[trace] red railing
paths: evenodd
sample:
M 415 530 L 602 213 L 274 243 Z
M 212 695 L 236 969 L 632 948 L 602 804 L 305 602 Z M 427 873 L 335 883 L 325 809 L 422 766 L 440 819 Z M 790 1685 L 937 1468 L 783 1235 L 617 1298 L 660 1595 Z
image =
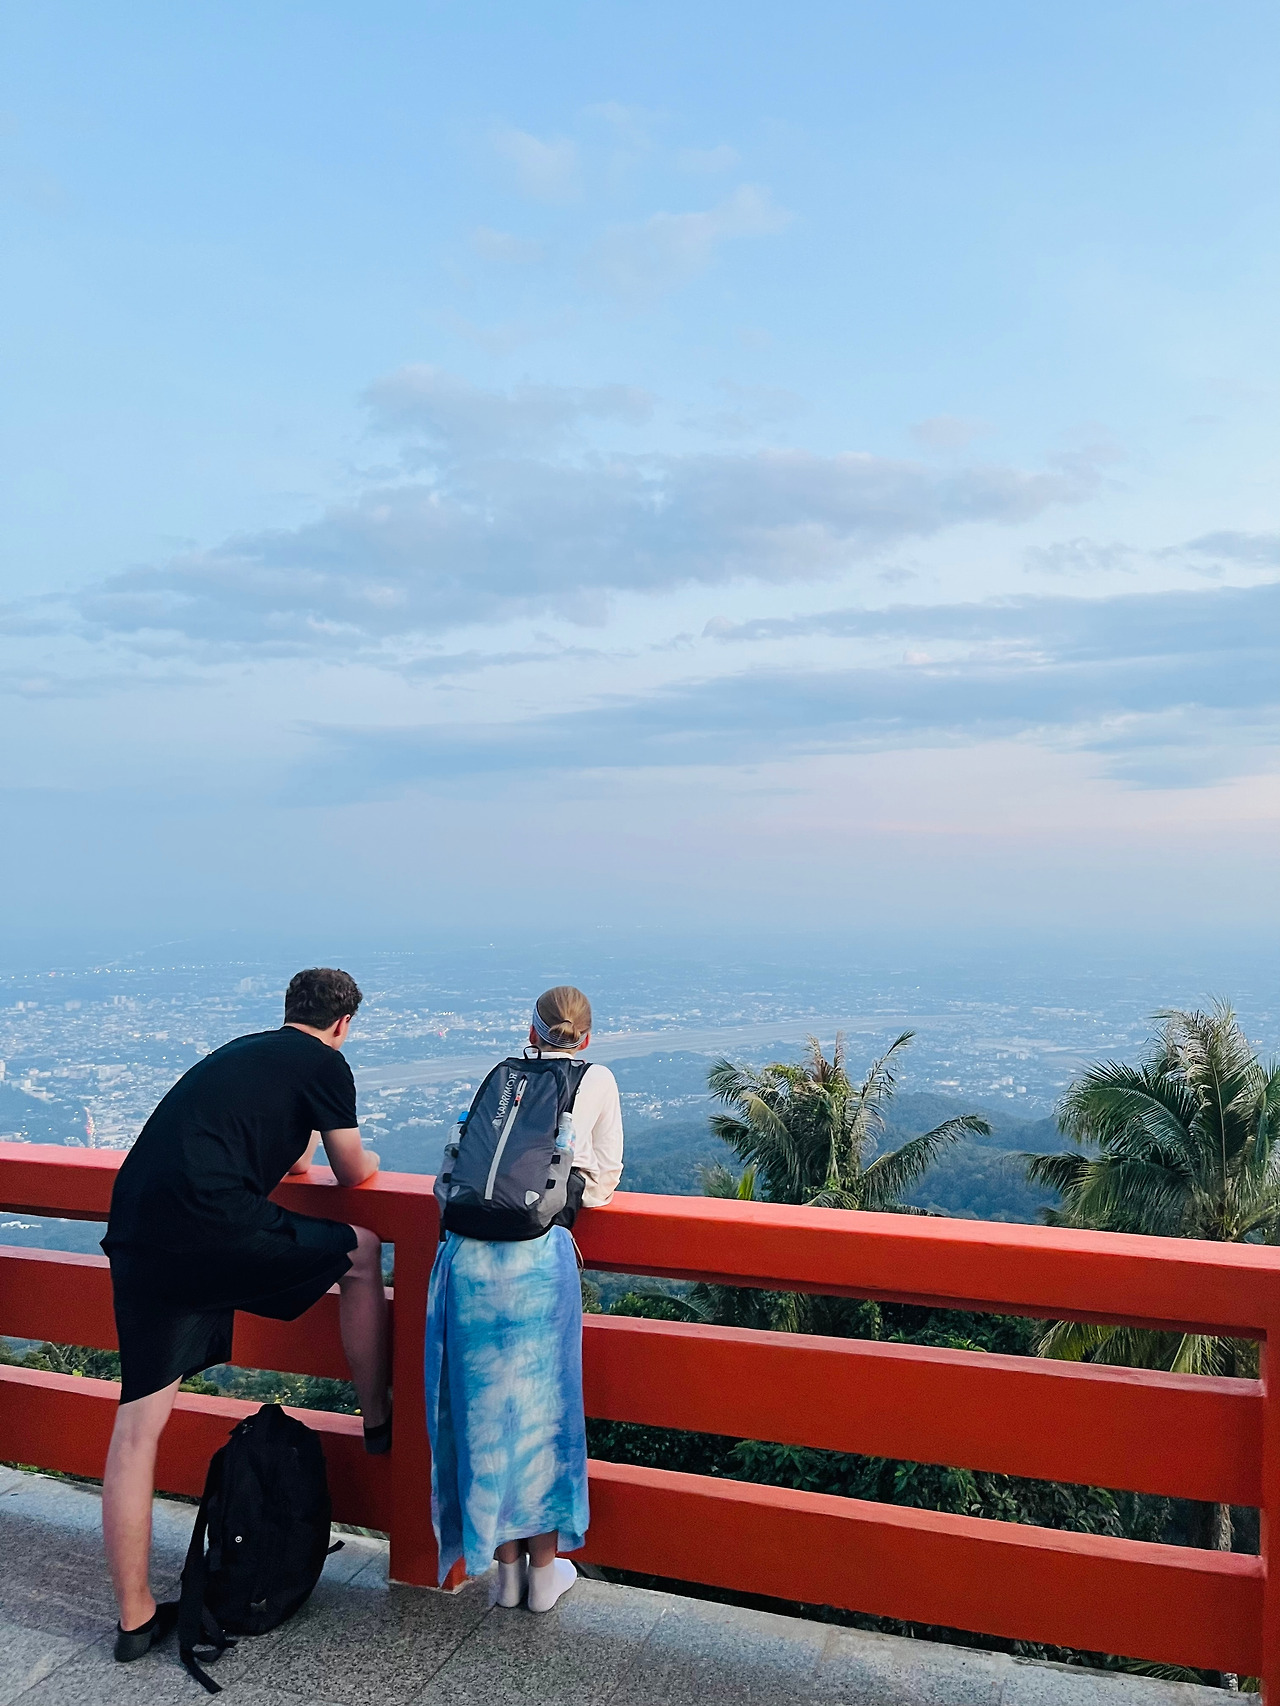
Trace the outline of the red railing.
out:
M 665 1471 L 591 1462 L 592 1521 L 584 1559 L 662 1576 L 1005 1636 L 1264 1677 L 1280 1703 L 1280 1562 L 1273 1514 L 1280 1511 L 1280 1250 L 688 1198 L 626 1195 L 580 1218 L 576 1232 L 589 1268 L 1025 1314 L 1230 1333 L 1262 1340 L 1262 1380 L 1213 1379 L 897 1345 L 595 1316 L 585 1320 L 586 1410 L 597 1417 L 1262 1508 L 1261 1557 L 1125 1541 Z M 320 1170 L 279 1190 L 287 1206 L 364 1223 L 395 1244 L 396 1449 L 384 1460 L 363 1454 L 358 1418 L 299 1411 L 325 1440 L 337 1518 L 390 1531 L 393 1577 L 424 1586 L 435 1582 L 422 1376 L 425 1297 L 438 1228 L 429 1178 L 389 1174 L 346 1192 Z M 0 1367 L 0 1459 L 100 1475 L 118 1390 L 109 1383 Z M 113 1348 L 108 1267 L 100 1258 L 11 1249 L 0 1251 L 0 1334 Z M 118 1153 L 16 1145 L 0 1148 L 0 1208 L 72 1218 L 105 1219 Z M 334 1377 L 345 1374 L 333 1293 L 293 1325 L 237 1317 L 235 1362 L 247 1366 Z M 159 1484 L 168 1491 L 199 1492 L 210 1455 L 250 1404 L 182 1394 L 161 1450 Z

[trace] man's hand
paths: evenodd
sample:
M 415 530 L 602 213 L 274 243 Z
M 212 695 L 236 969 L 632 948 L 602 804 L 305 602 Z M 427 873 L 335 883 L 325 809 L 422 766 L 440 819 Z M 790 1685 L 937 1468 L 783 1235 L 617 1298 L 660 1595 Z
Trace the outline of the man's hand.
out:
M 358 1127 L 323 1132 L 322 1139 L 328 1159 L 339 1184 L 347 1187 L 359 1185 L 379 1171 L 379 1156 L 374 1152 L 363 1148 Z

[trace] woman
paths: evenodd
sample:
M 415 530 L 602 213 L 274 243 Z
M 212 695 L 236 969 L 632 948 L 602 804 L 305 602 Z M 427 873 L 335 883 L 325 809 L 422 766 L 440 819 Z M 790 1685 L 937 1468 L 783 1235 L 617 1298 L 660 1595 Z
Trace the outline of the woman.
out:
M 460 1557 L 473 1577 L 498 1562 L 496 1604 L 546 1613 L 577 1579 L 573 1564 L 555 1554 L 581 1548 L 589 1521 L 581 1362 L 581 1293 L 576 1245 L 566 1224 L 553 1224 L 543 1236 L 502 1243 L 448 1232 L 440 1246 L 430 1284 L 426 1341 L 427 1411 L 432 1450 L 432 1515 L 438 1543 L 440 1583 Z M 583 1207 L 599 1207 L 610 1201 L 622 1171 L 622 1123 L 617 1083 L 607 1067 L 591 1063 L 580 1080 L 573 1105 L 573 1169 L 583 1175 Z M 529 1046 L 541 1059 L 572 1059 L 589 1045 L 592 1016 L 587 996 L 573 986 L 558 986 L 538 997 L 529 1033 Z

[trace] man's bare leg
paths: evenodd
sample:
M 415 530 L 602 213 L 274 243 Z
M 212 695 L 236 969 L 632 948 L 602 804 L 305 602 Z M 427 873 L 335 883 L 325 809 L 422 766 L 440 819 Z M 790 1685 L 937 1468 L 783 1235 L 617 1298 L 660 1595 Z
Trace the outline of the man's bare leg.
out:
M 155 1467 L 159 1439 L 170 1415 L 180 1382 L 176 1380 L 164 1389 L 119 1406 L 108 1454 L 103 1485 L 103 1524 L 105 1545 L 120 1613 L 120 1627 L 128 1632 L 148 1622 L 157 1609 L 149 1585 L 149 1570 Z
M 387 1420 L 390 1408 L 389 1320 L 381 1266 L 381 1242 L 377 1235 L 364 1227 L 355 1227 L 358 1243 L 352 1255 L 352 1266 L 340 1279 L 340 1333 L 366 1428 L 375 1428 Z

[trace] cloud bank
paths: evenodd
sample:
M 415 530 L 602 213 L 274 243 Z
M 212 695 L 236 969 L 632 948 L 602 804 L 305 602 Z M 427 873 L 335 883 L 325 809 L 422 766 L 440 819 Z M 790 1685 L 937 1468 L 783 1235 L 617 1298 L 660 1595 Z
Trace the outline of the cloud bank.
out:
M 901 544 L 972 523 L 1016 524 L 1089 494 L 1097 478 L 1086 460 L 1035 472 L 997 464 L 945 468 L 858 452 L 825 455 L 794 448 L 731 453 L 610 451 L 591 446 L 602 424 L 634 429 L 653 409 L 647 394 L 624 386 L 577 388 L 530 384 L 505 393 L 480 390 L 430 368 L 409 368 L 378 383 L 367 394 L 375 427 L 401 441 L 404 476 L 379 482 L 306 526 L 235 536 L 215 548 L 118 573 L 89 588 L 78 599 L 78 616 L 95 634 L 275 654 L 342 653 L 472 623 L 551 614 L 586 623 L 599 620 L 613 595 L 744 581 L 778 584 L 828 578 Z
M 382 793 L 412 783 L 543 767 L 560 771 L 758 764 L 812 754 L 960 744 L 1033 735 L 1099 752 L 1111 773 L 1140 786 L 1201 784 L 1248 767 L 1252 748 L 1280 743 L 1280 582 L 1261 588 L 1089 601 L 1053 599 L 877 612 L 834 612 L 793 622 L 718 626 L 718 639 L 748 640 L 817 632 L 1006 643 L 1007 653 L 942 663 L 842 669 L 753 669 L 513 724 L 325 730 L 326 762 L 305 776 L 304 790 L 340 798 Z

